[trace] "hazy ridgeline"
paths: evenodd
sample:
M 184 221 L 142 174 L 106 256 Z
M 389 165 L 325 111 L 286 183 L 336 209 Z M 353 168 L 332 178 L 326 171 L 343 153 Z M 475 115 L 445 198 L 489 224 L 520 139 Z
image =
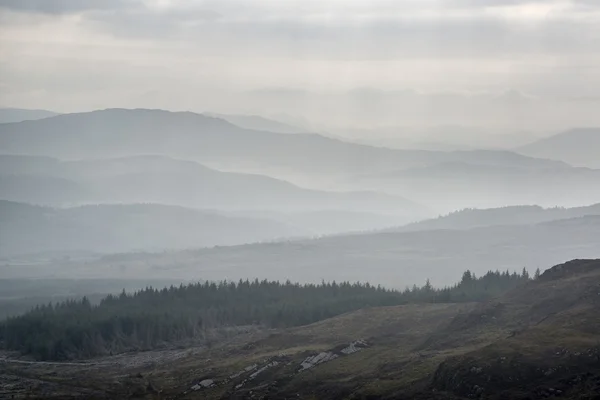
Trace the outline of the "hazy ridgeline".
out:
M 390 0 L 185 0 L 0 0 L 0 399 L 190 399 L 465 400 L 596 399 L 600 390 L 600 61 L 600 0 L 430 1 Z
M 536 268 L 578 257 L 594 257 L 599 254 L 600 170 L 595 170 L 594 157 L 583 156 L 597 147 L 598 130 L 576 129 L 508 149 L 502 146 L 444 151 L 427 149 L 378 147 L 342 139 L 336 134 L 305 133 L 307 127 L 257 116 L 226 114 L 202 114 L 141 109 L 110 109 L 53 116 L 39 112 L 6 110 L 7 117 L 29 120 L 0 124 L 0 252 L 3 278 L 55 277 L 136 279 L 147 274 L 156 279 L 194 279 L 200 272 L 205 279 L 292 279 L 303 283 L 346 279 L 384 283 L 397 287 L 430 278 L 435 285 L 451 285 L 466 267 L 481 275 L 491 268 L 507 269 Z M 442 135 L 449 144 L 461 140 L 460 128 Z M 573 153 L 582 154 L 580 163 L 573 162 Z

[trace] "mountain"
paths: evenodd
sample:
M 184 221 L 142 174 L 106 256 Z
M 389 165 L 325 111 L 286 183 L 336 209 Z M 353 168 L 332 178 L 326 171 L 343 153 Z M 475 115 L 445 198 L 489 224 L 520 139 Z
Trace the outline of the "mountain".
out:
M 459 161 L 461 162 L 447 162 L 420 167 L 410 168 L 376 174 L 363 174 L 350 179 L 348 185 L 362 186 L 366 189 L 394 194 L 399 193 L 409 193 L 414 200 L 431 208 L 445 213 L 464 208 L 495 208 L 508 205 L 537 204 L 545 207 L 564 206 L 575 206 L 600 202 L 600 171 L 587 168 L 565 168 L 559 167 L 535 168 L 517 165 L 493 165 L 489 163 Z
M 58 252 L 81 251 L 107 253 L 134 251 L 157 251 L 169 249 L 238 244 L 262 241 L 303 234 L 303 232 L 290 226 L 269 220 L 238 217 L 227 217 L 216 213 L 206 212 L 178 207 L 152 204 L 108 205 L 86 206 L 62 209 L 34 206 L 0 200 L 0 256 L 4 257 L 45 252 Z
M 207 113 L 203 114 L 208 116 L 222 119 L 242 128 L 246 129 L 271 132 L 291 134 L 304 132 L 301 129 L 285 123 L 271 119 L 256 115 L 239 115 L 229 114 Z
M 30 120 L 37 120 L 46 118 L 58 115 L 57 113 L 51 111 L 43 110 L 17 109 L 18 108 L 0 108 L 0 123 L 9 123 L 20 122 Z
M 19 178 L 24 180 L 21 186 L 32 186 L 29 182 L 33 179 L 47 183 L 35 185 L 28 191 L 11 192 L 2 190 L 0 198 L 10 196 L 12 200 L 42 204 L 59 205 L 63 203 L 74 204 L 83 202 L 106 203 L 135 203 L 146 202 L 225 210 L 262 210 L 300 212 L 333 210 L 359 212 L 378 211 L 414 220 L 430 215 L 428 210 L 404 198 L 372 192 L 332 192 L 304 189 L 284 181 L 260 175 L 223 172 L 212 169 L 191 161 L 179 160 L 161 156 L 134 156 L 117 158 L 70 161 L 61 161 L 45 157 L 0 155 L 0 165 L 3 171 L 11 172 L 12 187 L 19 186 Z M 53 187 L 55 182 L 81 187 L 80 193 L 60 191 L 57 184 L 57 195 L 49 196 L 35 188 Z M 3 181 L 0 177 L 0 189 Z
M 25 202 L 43 205 L 60 205 L 79 204 L 92 201 L 94 197 L 91 191 L 86 187 L 72 180 L 48 175 L 30 174 L 8 174 L 0 173 L 0 199 L 21 202 Z
M 177 276 L 185 281 L 201 275 L 205 279 L 220 280 L 224 275 L 233 280 L 257 277 L 304 282 L 314 282 L 339 280 L 364 281 L 399 288 L 424 283 L 428 278 L 436 286 L 451 284 L 466 268 L 479 275 L 491 270 L 521 269 L 525 266 L 530 270 L 577 257 L 600 257 L 600 215 L 526 225 L 493 226 L 470 229 L 447 229 L 407 232 L 381 232 L 334 236 L 321 238 L 174 252 L 166 254 L 126 255 L 97 260 L 84 265 L 63 266 L 57 269 L 68 276 L 100 277 L 113 274 L 115 263 L 136 266 L 136 275 L 147 268 L 137 269 L 140 265 L 154 265 L 152 272 L 157 278 Z M 43 265 L 39 270 L 28 268 L 29 273 L 42 273 L 54 265 Z
M 416 217 L 419 213 L 407 214 L 403 215 L 399 214 L 385 214 L 380 210 L 372 212 L 360 211 L 351 211 L 335 209 L 322 209 L 313 211 L 278 212 L 270 211 L 247 211 L 239 212 L 240 215 L 244 215 L 258 217 L 262 217 L 279 221 L 284 222 L 310 232 L 315 236 L 336 234 L 352 232 L 371 231 L 379 230 L 393 226 L 402 225 L 414 221 Z
M 564 161 L 572 165 L 593 168 L 600 168 L 600 141 L 600 128 L 579 128 L 560 133 L 551 137 L 542 139 L 530 144 L 515 149 L 518 153 L 531 156 Z
M 442 150 L 440 151 L 491 149 L 506 150 L 531 143 L 539 138 L 536 134 L 525 131 L 507 131 L 503 129 L 486 128 L 464 125 L 442 125 L 438 126 L 418 127 L 408 127 L 398 126 L 363 129 L 337 129 L 333 132 L 354 142 L 378 146 L 401 149 Z
M 551 208 L 543 208 L 539 206 L 511 206 L 499 208 L 487 209 L 466 209 L 458 211 L 433 219 L 421 221 L 397 228 L 392 229 L 399 231 L 421 230 L 444 229 L 470 229 L 480 227 L 498 225 L 526 225 L 562 219 L 569 219 L 588 216 L 589 215 L 600 215 L 600 203 L 589 206 L 582 207 L 564 208 L 559 207 Z
M 230 170 L 261 173 L 278 177 L 293 177 L 331 185 L 331 177 L 348 176 L 421 166 L 450 161 L 476 162 L 486 165 L 508 165 L 534 168 L 567 167 L 564 163 L 530 158 L 505 151 L 435 152 L 408 150 L 393 150 L 349 143 L 315 134 L 298 134 L 292 135 L 243 129 L 221 119 L 186 112 L 176 113 L 159 110 L 136 110 L 110 109 L 95 112 L 62 115 L 42 120 L 0 125 L 0 152 L 7 154 L 22 154 L 51 156 L 65 159 L 102 158 L 149 154 L 167 155 L 173 157 L 198 161 L 208 166 Z

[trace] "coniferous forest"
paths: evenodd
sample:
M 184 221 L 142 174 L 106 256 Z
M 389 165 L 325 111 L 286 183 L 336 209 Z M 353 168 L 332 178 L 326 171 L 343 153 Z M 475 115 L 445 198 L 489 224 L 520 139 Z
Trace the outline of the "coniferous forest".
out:
M 0 332 L 0 341 L 6 350 L 15 350 L 40 360 L 61 360 L 85 358 L 135 350 L 148 350 L 185 340 L 206 338 L 210 331 L 219 328 L 251 325 L 261 327 L 290 327 L 308 324 L 365 307 L 399 305 L 411 303 L 447 303 L 481 301 L 503 293 L 528 281 L 530 277 L 524 268 L 522 273 L 490 272 L 478 278 L 468 270 L 456 285 L 439 289 L 432 287 L 428 280 L 422 287 L 414 286 L 403 291 L 391 290 L 365 283 L 336 282 L 304 285 L 288 282 L 283 283 L 272 281 L 207 282 L 159 289 L 149 287 L 137 292 L 106 296 L 98 305 L 92 305 L 87 298 L 37 306 L 26 314 L 6 319 Z

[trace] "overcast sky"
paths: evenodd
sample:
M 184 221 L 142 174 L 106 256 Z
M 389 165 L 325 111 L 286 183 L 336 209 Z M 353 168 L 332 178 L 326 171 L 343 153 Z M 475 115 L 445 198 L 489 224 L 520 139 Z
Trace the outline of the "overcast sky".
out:
M 181 109 L 226 111 L 228 99 L 239 99 L 238 94 L 262 90 L 300 89 L 315 92 L 335 93 L 360 88 L 428 93 L 434 92 L 501 93 L 512 88 L 528 96 L 546 98 L 598 98 L 600 91 L 600 1 L 452 0 L 211 0 L 0 0 L 0 105 L 72 111 L 111 107 L 160 107 Z

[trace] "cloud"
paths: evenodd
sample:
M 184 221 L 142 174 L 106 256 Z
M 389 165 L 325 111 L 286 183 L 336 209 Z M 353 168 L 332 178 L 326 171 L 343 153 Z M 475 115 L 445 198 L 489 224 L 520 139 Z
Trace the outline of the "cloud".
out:
M 66 107 L 71 103 L 112 105 L 107 99 L 114 98 L 115 102 L 153 90 L 174 103 L 189 95 L 189 104 L 196 104 L 198 93 L 208 93 L 204 85 L 211 84 L 212 91 L 205 103 L 209 109 L 217 93 L 243 91 L 272 86 L 308 88 L 332 87 L 336 89 L 363 86 L 379 88 L 413 88 L 429 90 L 500 90 L 513 86 L 535 95 L 541 91 L 563 95 L 592 95 L 600 89 L 600 1 L 452 0 L 287 0 L 0 0 L 0 49 L 0 81 L 12 85 L 11 99 L 27 99 L 30 93 L 47 93 L 48 98 L 62 98 Z M 224 96 L 223 104 L 229 104 L 229 96 Z
M 0 8 L 21 12 L 31 12 L 56 15 L 65 14 L 76 13 L 93 10 L 121 10 L 133 7 L 139 7 L 142 3 L 135 0 L 0 0 Z

